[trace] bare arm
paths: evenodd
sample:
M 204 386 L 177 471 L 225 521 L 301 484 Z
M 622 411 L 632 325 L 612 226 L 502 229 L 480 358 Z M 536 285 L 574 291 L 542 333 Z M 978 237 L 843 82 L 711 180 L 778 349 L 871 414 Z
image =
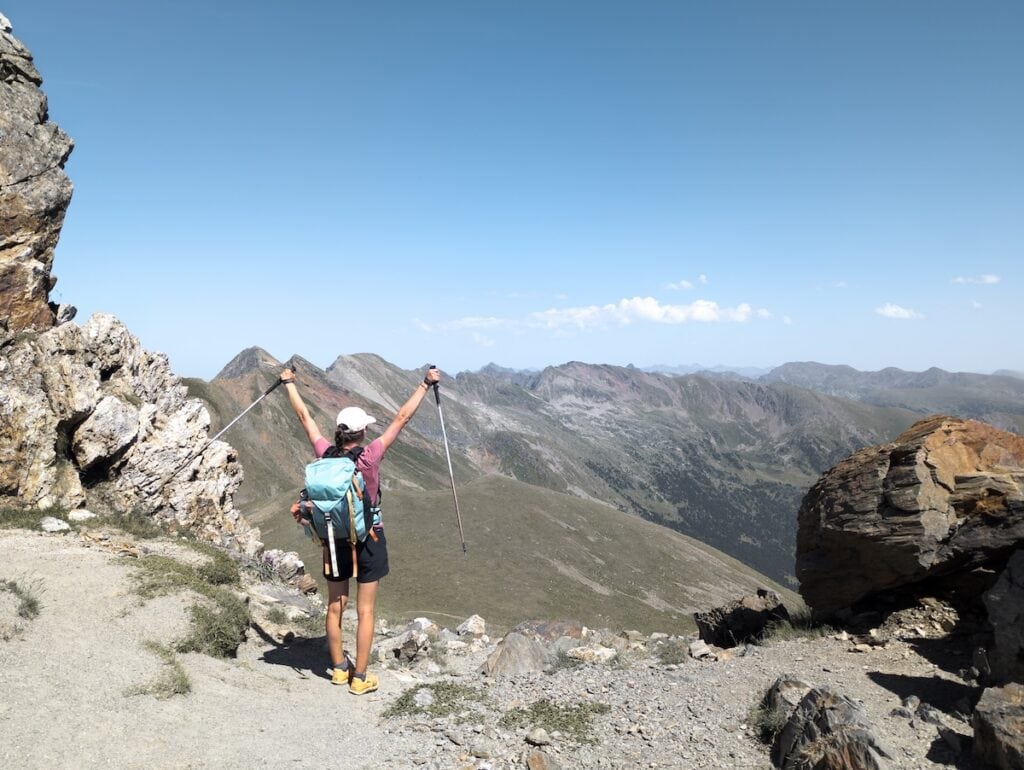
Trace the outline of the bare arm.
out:
M 303 401 L 297 389 L 293 372 L 286 367 L 281 374 L 281 379 L 287 392 L 290 403 L 300 422 L 311 444 L 315 447 L 317 441 L 323 437 Z
M 426 394 L 434 384 L 440 381 L 440 373 L 438 369 L 432 368 L 427 371 L 424 379 L 401 408 L 395 417 L 379 439 L 383 445 L 383 449 L 387 450 L 392 443 L 396 440 L 402 430 L 416 412 Z

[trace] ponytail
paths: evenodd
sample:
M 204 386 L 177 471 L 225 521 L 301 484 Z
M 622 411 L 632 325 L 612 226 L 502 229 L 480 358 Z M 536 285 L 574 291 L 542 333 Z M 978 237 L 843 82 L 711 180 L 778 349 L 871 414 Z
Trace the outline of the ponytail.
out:
M 365 437 L 365 429 L 358 431 L 346 431 L 343 426 L 338 426 L 334 438 L 334 444 L 339 451 L 344 444 L 349 443 L 355 440 L 362 442 Z

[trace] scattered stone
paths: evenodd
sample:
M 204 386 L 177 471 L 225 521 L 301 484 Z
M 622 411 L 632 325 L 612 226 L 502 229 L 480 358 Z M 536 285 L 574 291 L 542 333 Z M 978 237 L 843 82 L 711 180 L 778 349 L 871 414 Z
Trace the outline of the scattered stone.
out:
M 377 660 L 395 660 L 410 663 L 428 655 L 430 650 L 430 640 L 427 634 L 414 628 L 408 630 L 393 637 L 386 637 L 379 640 L 375 646 Z
M 457 635 L 462 636 L 471 635 L 477 637 L 482 636 L 486 631 L 486 623 L 484 619 L 478 615 L 474 614 L 465 620 L 457 626 L 455 631 Z
M 588 645 L 570 649 L 565 653 L 568 657 L 588 663 L 595 664 L 600 664 L 607 663 L 615 658 L 619 654 L 616 650 L 599 645 Z
M 62 519 L 50 516 L 45 516 L 40 521 L 40 527 L 44 532 L 53 533 L 65 532 L 71 530 L 70 524 Z
M 551 738 L 545 729 L 540 727 L 535 727 L 528 732 L 525 738 L 526 742 L 534 746 L 546 746 L 551 744 L 552 742 Z
M 433 692 L 430 688 L 420 687 L 413 696 L 413 700 L 416 705 L 422 708 L 427 708 L 433 705 L 435 700 L 434 697 Z
M 560 770 L 560 765 L 549 755 L 544 752 L 535 750 L 527 753 L 524 762 L 528 770 Z
M 943 723 L 941 713 L 939 710 L 927 703 L 921 703 L 915 711 L 915 715 L 923 721 L 940 727 Z
M 97 518 L 97 514 L 83 508 L 79 508 L 71 511 L 67 514 L 70 521 L 78 523 Z
M 481 672 L 489 676 L 511 675 L 542 671 L 546 667 L 548 659 L 545 647 L 537 640 L 516 632 L 509 632 L 481 667 Z
M 698 659 L 711 656 L 712 652 L 707 643 L 702 640 L 696 640 L 690 644 L 688 648 L 689 654 L 692 658 Z

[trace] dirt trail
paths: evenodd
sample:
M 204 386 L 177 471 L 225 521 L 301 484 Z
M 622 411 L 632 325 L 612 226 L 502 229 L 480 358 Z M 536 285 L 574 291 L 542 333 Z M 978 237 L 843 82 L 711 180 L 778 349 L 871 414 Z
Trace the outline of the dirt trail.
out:
M 254 634 L 235 660 L 218 660 L 197 653 L 180 656 L 193 686 L 190 695 L 163 700 L 129 692 L 158 678 L 164 664 L 143 644 L 147 639 L 166 644 L 183 635 L 188 622 L 185 597 L 166 597 L 143 602 L 129 591 L 131 565 L 104 550 L 84 547 L 77 535 L 59 536 L 5 530 L 0 533 L 0 577 L 32 587 L 43 605 L 37 618 L 22 623 L 23 630 L 0 648 L 0 766 L 34 768 L 121 767 L 125 768 L 272 767 L 321 767 L 347 754 L 346 768 L 388 766 L 386 737 L 372 728 L 380 711 L 403 689 L 395 677 L 384 677 L 378 694 L 356 698 L 323 676 L 326 661 L 319 643 L 283 650 Z M 344 729 L 345 724 L 367 725 L 356 733 Z

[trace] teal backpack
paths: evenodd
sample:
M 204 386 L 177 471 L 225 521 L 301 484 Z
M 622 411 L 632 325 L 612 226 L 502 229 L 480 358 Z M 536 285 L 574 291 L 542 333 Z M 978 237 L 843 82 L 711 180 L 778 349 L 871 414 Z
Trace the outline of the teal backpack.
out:
M 364 447 L 358 447 L 338 456 L 332 446 L 322 458 L 308 464 L 305 469 L 305 488 L 300 495 L 299 508 L 304 518 L 309 520 L 319 540 L 329 546 L 332 574 L 339 575 L 335 543 L 335 539 L 348 540 L 353 553 L 352 564 L 356 564 L 355 552 L 356 544 L 369 538 L 378 540 L 372 526 L 380 522 L 380 496 L 372 502 L 365 492 L 365 483 L 361 472 L 356 469 L 356 462 Z

